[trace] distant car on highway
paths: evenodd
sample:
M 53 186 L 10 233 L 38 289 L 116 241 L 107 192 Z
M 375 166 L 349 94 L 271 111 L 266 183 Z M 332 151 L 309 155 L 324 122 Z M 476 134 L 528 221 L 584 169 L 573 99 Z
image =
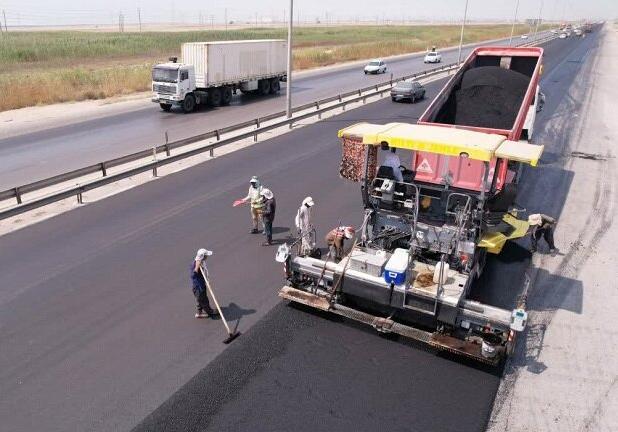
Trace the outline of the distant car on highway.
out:
M 364 73 L 367 74 L 374 74 L 385 73 L 387 68 L 385 63 L 383 60 L 379 59 L 374 59 L 369 62 L 364 68 Z
M 432 51 L 426 54 L 424 58 L 424 63 L 440 63 L 441 61 L 441 56 L 438 52 Z
M 528 34 L 523 34 L 519 37 L 521 37 L 521 39 L 527 39 L 529 37 Z
M 551 33 L 556 34 L 558 33 L 558 30 L 557 29 L 553 29 L 552 28 Z
M 582 36 L 583 32 L 582 29 L 578 28 L 574 30 L 574 34 L 577 36 Z
M 568 34 L 564 32 L 560 34 L 559 38 L 562 39 L 566 39 L 568 36 Z
M 391 98 L 393 102 L 407 100 L 411 101 L 413 103 L 416 101 L 425 97 L 426 89 L 417 81 L 411 81 L 408 80 L 397 83 L 391 90 Z

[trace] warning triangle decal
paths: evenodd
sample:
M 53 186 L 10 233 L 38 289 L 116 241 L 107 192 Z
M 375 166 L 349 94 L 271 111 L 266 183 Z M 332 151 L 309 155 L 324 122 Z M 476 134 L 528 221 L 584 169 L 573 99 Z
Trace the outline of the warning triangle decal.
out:
M 424 173 L 433 174 L 433 171 L 427 159 L 425 157 L 417 167 L 417 172 L 422 172 Z

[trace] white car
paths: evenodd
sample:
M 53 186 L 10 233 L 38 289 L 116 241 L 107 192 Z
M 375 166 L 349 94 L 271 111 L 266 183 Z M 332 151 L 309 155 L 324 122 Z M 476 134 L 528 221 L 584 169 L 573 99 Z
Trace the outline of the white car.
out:
M 374 59 L 369 62 L 364 68 L 364 73 L 367 74 L 374 74 L 385 73 L 387 68 L 385 62 L 379 59 Z
M 568 37 L 567 33 L 564 33 L 564 32 L 560 34 L 559 38 L 562 39 L 566 39 Z
M 424 63 L 440 63 L 441 61 L 441 56 L 442 55 L 437 52 L 433 51 L 427 53 L 424 58 Z
M 521 39 L 528 39 L 529 35 L 528 37 L 528 34 L 522 34 L 521 37 Z

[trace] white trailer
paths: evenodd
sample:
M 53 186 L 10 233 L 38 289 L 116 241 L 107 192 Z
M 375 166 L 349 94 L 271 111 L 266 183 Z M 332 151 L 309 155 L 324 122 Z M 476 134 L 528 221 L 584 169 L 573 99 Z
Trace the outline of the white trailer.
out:
M 263 95 L 278 93 L 280 89 L 280 80 L 286 80 L 287 42 L 283 40 L 249 40 L 242 41 L 200 42 L 186 43 L 182 45 L 182 60 L 179 64 L 176 58 L 170 58 L 170 62 L 154 65 L 152 73 L 153 102 L 159 103 L 163 110 L 168 111 L 174 106 L 179 106 L 187 113 L 193 111 L 198 104 L 208 104 L 212 106 L 226 105 L 230 103 L 233 95 L 238 91 Z

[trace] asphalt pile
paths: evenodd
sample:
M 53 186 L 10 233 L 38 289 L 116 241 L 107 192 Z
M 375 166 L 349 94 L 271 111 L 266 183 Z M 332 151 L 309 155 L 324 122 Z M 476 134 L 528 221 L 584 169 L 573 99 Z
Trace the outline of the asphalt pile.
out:
M 511 129 L 515 121 L 517 114 L 525 95 L 530 80 L 528 76 L 518 72 L 494 66 L 485 66 L 470 69 L 464 73 L 459 89 L 455 90 L 450 97 L 443 117 L 440 122 L 451 124 L 500 129 Z

